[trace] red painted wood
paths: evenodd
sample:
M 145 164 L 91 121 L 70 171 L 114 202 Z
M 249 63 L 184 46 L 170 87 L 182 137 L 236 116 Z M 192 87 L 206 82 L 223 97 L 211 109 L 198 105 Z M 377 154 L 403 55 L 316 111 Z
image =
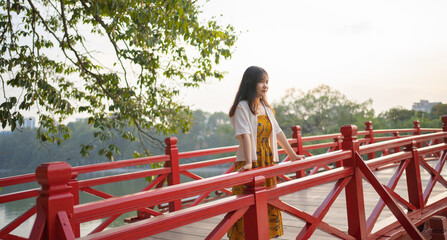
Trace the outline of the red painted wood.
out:
M 443 132 L 447 132 L 447 115 L 443 115 L 441 119 L 443 123 L 443 124 L 442 128 Z M 443 138 L 443 142 L 446 143 L 447 143 L 447 136 Z
M 34 189 L 28 190 L 23 191 L 6 194 L 0 196 L 0 204 L 21 200 L 38 196 L 38 188 Z
M 14 185 L 25 183 L 32 182 L 36 181 L 35 174 L 26 174 L 24 175 L 14 176 L 2 178 L 0 178 L 0 187 L 4 187 Z
M 103 192 L 96 189 L 90 188 L 91 187 L 88 187 L 80 189 L 85 192 L 105 199 L 114 197 L 113 195 L 106 193 Z
M 226 158 L 222 158 L 205 161 L 198 162 L 194 163 L 182 164 L 180 167 L 180 171 L 185 171 L 193 169 L 208 167 L 224 164 L 229 163 L 233 163 L 236 159 L 236 157 L 224 157 Z
M 404 171 L 408 165 L 410 161 L 406 160 L 405 161 L 401 161 L 395 172 L 391 178 L 386 186 L 390 189 L 394 190 L 396 187 Z M 367 225 L 368 233 L 370 233 L 379 217 L 381 212 L 383 209 L 385 205 L 384 201 L 380 198 L 379 200 L 367 221 Z M 368 164 L 370 162 L 366 162 L 368 166 L 371 170 L 372 169 L 370 164 Z
M 332 152 L 335 151 L 342 150 L 342 143 L 341 136 L 336 137 L 338 138 L 334 138 L 334 142 L 336 143 L 336 147 L 332 150 Z M 338 161 L 340 162 L 336 162 L 336 167 L 342 167 L 343 165 L 343 161 Z
M 206 240 L 215 240 L 222 239 L 231 227 L 235 224 L 237 220 L 243 216 L 248 209 L 248 207 L 244 208 L 242 208 L 232 212 L 227 213 L 224 218 L 213 230 L 205 239 Z
M 60 240 L 73 240 L 75 239 L 75 235 L 74 235 L 70 220 L 69 219 L 66 212 L 64 211 L 59 211 L 58 213 L 57 211 L 57 216 L 56 227 L 58 228 L 57 233 L 57 239 Z
M 167 174 L 163 175 L 160 175 L 153 180 L 152 182 L 142 189 L 142 191 L 146 191 L 151 189 L 160 183 L 164 182 L 165 178 L 166 180 Z
M 224 147 L 218 148 L 206 149 L 202 150 L 198 150 L 187 152 L 182 152 L 179 154 L 179 158 L 181 159 L 197 157 L 203 156 L 210 155 L 225 153 L 232 152 L 236 152 L 239 146 L 237 145 L 235 146 Z
M 80 203 L 80 199 L 79 195 L 80 191 L 79 187 L 79 183 L 77 180 L 77 176 L 78 176 L 77 172 L 72 171 L 71 178 L 71 179 L 68 183 L 69 188 L 70 186 L 70 191 L 73 196 L 73 201 L 74 205 L 78 205 Z M 74 223 L 73 228 L 73 230 L 75 237 L 80 237 L 81 232 L 79 223 Z
M 7 234 L 9 235 L 5 235 L 4 238 L 1 239 L 8 240 L 27 240 L 27 238 L 20 237 L 15 235 Z
M 265 187 L 263 186 L 265 183 L 265 177 L 261 176 L 256 176 L 251 183 L 247 184 L 247 187 L 244 193 L 250 194 L 254 196 L 254 201 L 256 204 L 250 206 L 244 215 L 244 233 L 246 239 L 252 239 L 269 240 L 269 228 L 267 202 L 267 193 Z
M 383 200 L 394 215 L 405 229 L 409 235 L 413 239 L 425 239 L 415 226 L 410 220 L 404 212 L 400 209 L 395 201 L 388 192 L 377 179 L 372 172 L 364 162 L 360 155 L 356 154 L 356 161 L 360 170 L 368 181 L 373 187 Z
M 251 195 L 242 195 L 240 196 L 233 196 L 226 199 L 217 200 L 213 202 L 202 204 L 198 206 L 180 210 L 158 218 L 150 218 L 139 221 L 130 225 L 117 227 L 112 229 L 80 238 L 80 240 L 93 239 L 121 239 L 125 240 L 130 239 L 139 239 L 192 223 L 198 221 L 237 210 L 240 209 L 246 208 L 254 203 L 254 197 Z
M 295 140 L 291 143 L 293 147 L 294 146 L 296 145 L 296 149 L 295 152 L 299 155 L 304 155 L 305 153 L 303 147 L 303 141 L 301 131 L 301 127 L 298 125 L 294 125 L 296 126 L 292 126 L 292 139 Z M 305 169 L 298 171 L 295 173 L 295 177 L 297 178 L 304 177 L 305 175 Z
M 344 178 L 346 179 L 341 179 L 337 181 L 334 187 L 330 193 L 328 195 L 322 204 L 317 209 L 312 216 L 316 219 L 312 222 L 306 222 L 305 226 L 302 229 L 300 233 L 297 237 L 296 239 L 309 239 L 318 226 L 322 221 L 324 217 L 327 213 L 328 212 L 330 207 L 344 188 L 348 183 L 350 180 L 350 178 Z
M 173 137 L 172 137 L 164 139 L 167 146 L 165 152 L 165 154 L 170 156 L 170 160 L 165 163 L 165 167 L 167 167 L 171 169 L 171 171 L 167 178 L 168 186 L 170 186 L 180 184 L 180 178 L 179 159 L 179 155 L 178 150 L 176 145 L 177 141 L 177 138 Z M 175 200 L 169 203 L 169 211 L 171 212 L 179 210 L 182 208 L 181 201 L 181 199 L 175 199 Z
M 308 145 L 303 146 L 303 150 L 305 151 L 318 149 L 334 147 L 338 146 L 338 144 L 333 142 L 328 142 L 330 143 L 324 143 Z
M 44 239 L 53 240 L 62 239 L 64 236 L 62 232 L 58 229 L 58 212 L 63 211 L 68 215 L 73 215 L 73 211 L 74 201 L 68 183 L 71 179 L 71 166 L 65 162 L 54 162 L 50 163 L 45 163 L 40 165 L 36 170 L 36 178 L 38 182 L 43 188 L 39 191 L 39 196 L 36 201 L 37 213 L 37 221 L 44 218 L 38 216 L 43 214 L 45 219 L 43 237 Z M 74 223 L 72 217 L 69 222 L 71 229 Z
M 208 192 L 206 193 L 205 193 L 196 198 L 192 204 L 187 207 L 189 207 L 198 205 L 199 203 L 203 201 L 203 199 L 204 199 L 212 193 L 213 192 Z
M 423 195 L 425 205 L 426 204 L 433 189 L 440 176 L 440 173 L 446 161 L 447 157 L 447 152 L 445 151 L 439 160 L 437 164 L 431 173 L 432 175 L 425 189 Z
M 237 150 L 235 146 L 225 148 L 201 150 L 196 153 L 190 151 L 180 157 L 175 143 L 170 140 L 166 152 L 170 154 L 148 158 L 128 161 L 119 161 L 119 164 L 109 163 L 91 166 L 76 167 L 70 170 L 70 187 L 56 184 L 47 184 L 49 189 L 60 189 L 51 193 L 48 199 L 61 194 L 67 187 L 73 195 L 79 194 L 76 188 L 87 188 L 92 186 L 130 179 L 140 178 L 144 175 L 164 175 L 168 174 L 172 177 L 171 186 L 120 197 L 107 196 L 111 199 L 76 206 L 77 196 L 73 200 L 73 204 L 67 208 L 73 209 L 73 216 L 63 207 L 64 214 L 72 221 L 79 223 L 90 220 L 117 215 L 133 209 L 148 213 L 157 213 L 149 208 L 147 201 L 154 205 L 177 201 L 199 195 L 204 196 L 208 192 L 216 191 L 236 185 L 250 182 L 252 178 L 260 176 L 267 177 L 279 176 L 317 166 L 321 166 L 342 161 L 349 162 L 355 152 L 382 151 L 386 149 L 396 149 L 387 156 L 378 158 L 368 161 L 366 165 L 374 169 L 378 169 L 402 160 L 427 155 L 438 153 L 447 149 L 447 143 L 435 144 L 441 139 L 447 138 L 447 127 L 440 133 L 425 134 L 392 140 L 381 145 L 379 143 L 358 147 L 359 142 L 369 142 L 367 138 L 358 140 L 356 136 L 352 139 L 353 130 L 351 126 L 351 140 L 345 136 L 341 145 L 343 150 L 328 153 L 310 157 L 304 160 L 291 163 L 281 163 L 276 166 L 242 173 L 235 173 L 198 181 L 194 184 L 174 184 L 176 178 L 180 176 L 180 172 L 201 167 L 213 166 L 234 161 L 234 157 L 211 160 L 199 163 L 187 164 L 180 166 L 178 160 L 183 156 L 198 156 L 211 155 L 224 152 L 233 152 Z M 325 172 L 295 180 L 283 178 L 289 182 L 282 183 L 276 188 L 265 190 L 266 200 L 269 204 L 279 197 L 292 192 L 352 176 L 357 176 L 358 167 L 355 162 L 350 166 Z M 103 178 L 77 182 L 76 177 L 78 173 L 92 172 L 98 169 L 111 169 L 143 162 L 168 161 L 168 168 L 152 170 L 142 173 L 125 174 Z M 302 146 L 304 154 L 306 146 L 308 149 L 327 148 L 331 151 L 340 146 L 340 142 L 335 141 L 334 136 L 339 138 L 340 134 L 304 138 L 301 142 L 307 142 L 326 139 L 333 142 L 313 144 Z M 445 163 L 445 154 L 434 169 L 428 166 L 424 161 L 420 160 L 421 166 L 430 170 L 434 175 L 426 190 L 430 191 L 437 181 L 447 187 L 447 182 L 439 173 Z M 42 222 L 45 222 L 47 212 L 40 210 L 31 236 L 38 238 L 43 234 Z M 412 151 L 398 152 L 402 146 L 408 145 L 412 140 L 418 143 L 431 142 L 432 146 L 422 148 Z M 400 133 L 414 133 L 415 129 L 399 130 L 373 131 L 372 134 L 394 134 L 398 138 Z M 343 236 L 337 229 L 326 225 L 323 221 L 317 225 L 320 229 L 324 228 Z M 15 194 L 2 199 L 20 198 L 32 192 Z M 148 185 L 152 187 L 162 187 L 162 181 L 158 180 Z M 392 195 L 405 203 L 405 199 L 388 190 L 388 195 Z M 30 176 L 18 176 L 17 181 L 29 181 Z M 364 131 L 353 135 L 364 135 L 371 134 L 371 131 Z M 433 130 L 418 128 L 417 133 Z M 121 229 L 114 232 L 120 234 L 129 231 Z M 323 205 L 318 208 L 327 211 L 327 205 Z M 136 233 L 129 233 L 129 236 L 141 236 Z M 166 223 L 169 228 L 178 225 Z M 353 142 L 347 150 L 347 142 Z M 177 150 L 177 158 L 171 159 Z M 447 115 L 443 123 L 447 126 Z M 354 237 L 345 233 L 346 238 Z M 318 217 L 314 217 L 312 221 L 318 221 Z M 146 230 L 142 230 L 142 236 L 146 234 Z M 155 228 L 159 231 L 158 225 L 154 224 Z M 249 208 L 256 209 L 256 204 Z M 299 145 L 293 147 L 298 151 Z M 429 192 L 424 200 L 428 200 Z M 409 202 L 407 206 L 414 208 Z M 10 179 L 2 182 L 9 183 Z M 293 143 L 294 138 L 288 141 Z M 347 184 L 347 190 L 351 185 Z M 357 188 L 357 192 L 363 192 Z M 306 216 L 305 212 L 300 216 Z M 204 205 L 200 204 L 194 208 Z M 421 211 L 419 209 L 412 212 Z M 209 214 L 195 212 L 199 214 Z M 354 182 L 351 178 L 350 183 Z M 374 136 L 375 140 L 379 139 Z
M 0 230 L 0 239 L 7 239 L 6 236 L 24 222 L 30 217 L 36 213 L 36 206 L 34 206 L 31 208 L 23 214 L 7 225 Z
M 348 233 L 353 236 L 359 239 L 365 239 L 367 236 L 366 222 L 365 215 L 363 194 L 362 175 L 358 167 L 358 164 L 356 160 L 355 155 L 359 150 L 359 143 L 356 136 L 357 132 L 357 127 L 354 125 L 345 125 L 341 127 L 341 131 L 343 138 L 342 147 L 344 151 L 349 151 L 352 153 L 352 157 L 345 160 L 343 166 L 352 168 L 353 173 L 351 179 L 347 185 L 345 189 L 346 202 L 346 206 L 348 217 Z
M 327 135 L 310 136 L 302 137 L 302 141 L 305 142 L 317 141 L 322 140 L 329 140 L 337 137 L 341 135 L 339 134 L 325 134 Z
M 168 168 L 160 168 L 156 169 L 153 169 L 136 172 L 121 174 L 116 175 L 97 178 L 84 180 L 79 181 L 79 188 L 83 188 L 88 187 L 100 185 L 129 180 L 147 177 L 150 176 L 154 176 L 158 175 L 167 174 L 171 172 L 172 171 Z
M 181 171 L 181 174 L 185 176 L 189 177 L 195 180 L 198 180 L 203 179 L 203 178 L 195 174 L 188 171 Z
M 404 207 L 411 211 L 414 211 L 418 209 L 418 208 L 414 206 L 414 205 L 407 201 L 402 197 L 391 189 L 386 186 L 383 186 L 387 191 L 389 195 L 393 197 L 396 201 Z
M 424 206 L 422 187 L 421 183 L 420 162 L 418 150 L 415 149 L 415 141 L 410 144 L 405 146 L 405 152 L 412 152 L 412 158 L 409 159 L 409 163 L 406 169 L 407 188 L 408 192 L 409 202 L 413 205 L 418 209 L 422 209 Z
M 268 197 L 269 201 L 291 193 L 296 192 L 313 187 L 318 185 L 327 183 L 341 179 L 352 175 L 352 168 L 340 168 L 329 171 L 320 173 L 316 175 L 311 176 L 282 183 L 275 188 L 268 190 Z
M 111 162 L 95 164 L 75 167 L 72 169 L 79 174 L 81 174 L 100 171 L 128 167 L 143 165 L 161 162 L 168 161 L 170 157 L 165 155 L 161 155 L 159 156 L 148 157 L 133 159 L 123 160 Z
M 41 208 L 38 208 L 36 209 L 37 213 L 36 218 L 32 228 L 31 231 L 29 239 L 32 240 L 41 240 L 44 235 L 44 232 L 46 224 L 46 216 L 45 209 Z
M 95 228 L 95 229 L 90 232 L 90 234 L 92 234 L 97 233 L 102 231 L 110 225 L 113 221 L 117 219 L 120 215 L 115 215 L 110 217 L 109 217 Z
M 316 218 L 311 215 L 304 212 L 288 204 L 283 202 L 278 199 L 274 199 L 274 200 L 269 201 L 269 204 L 280 209 L 285 212 L 291 215 L 302 219 L 307 222 L 312 222 L 316 221 Z M 318 227 L 320 229 L 328 233 L 329 234 L 333 235 L 342 239 L 347 239 L 352 240 L 357 239 L 350 235 L 349 235 L 343 231 L 331 226 L 322 220 Z

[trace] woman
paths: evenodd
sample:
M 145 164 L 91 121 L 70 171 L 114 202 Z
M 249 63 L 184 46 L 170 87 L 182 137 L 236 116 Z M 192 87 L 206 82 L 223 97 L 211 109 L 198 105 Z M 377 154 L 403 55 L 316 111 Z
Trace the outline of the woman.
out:
M 273 110 L 267 101 L 266 96 L 268 89 L 269 78 L 267 72 L 260 67 L 252 66 L 245 71 L 233 104 L 229 113 L 233 125 L 235 129 L 235 133 L 240 145 L 237 152 L 235 170 L 242 171 L 274 165 L 274 162 L 278 162 L 277 143 L 279 143 L 292 160 L 298 160 L 303 157 L 295 153 L 289 144 L 285 135 L 282 131 L 274 117 Z M 283 230 L 282 219 L 280 210 L 269 205 L 268 207 L 270 239 L 283 235 Z M 228 232 L 228 236 L 230 240 L 237 239 L 244 239 L 244 233 L 243 218 L 240 218 Z M 245 185 L 233 186 L 233 194 L 240 194 L 244 191 Z M 266 179 L 266 187 L 271 187 L 276 185 L 276 177 Z

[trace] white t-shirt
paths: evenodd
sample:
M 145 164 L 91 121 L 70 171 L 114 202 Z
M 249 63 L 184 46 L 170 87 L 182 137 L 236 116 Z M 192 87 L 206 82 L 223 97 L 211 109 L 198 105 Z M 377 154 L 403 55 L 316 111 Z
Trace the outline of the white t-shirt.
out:
M 252 146 L 252 160 L 257 160 L 256 147 L 257 149 L 257 116 L 251 112 L 247 100 L 242 100 L 244 101 L 239 102 L 234 114 L 231 118 L 232 123 L 235 129 L 235 136 L 240 142 L 240 135 L 245 134 L 250 134 L 251 138 Z M 277 148 L 277 139 L 276 135 L 282 131 L 274 117 L 273 111 L 268 107 L 264 105 L 266 110 L 267 115 L 272 125 L 272 131 L 269 137 L 269 144 L 272 150 L 273 154 L 273 158 L 275 162 L 279 162 L 279 158 Z M 239 146 L 236 157 L 236 161 L 245 161 L 245 157 L 241 148 Z

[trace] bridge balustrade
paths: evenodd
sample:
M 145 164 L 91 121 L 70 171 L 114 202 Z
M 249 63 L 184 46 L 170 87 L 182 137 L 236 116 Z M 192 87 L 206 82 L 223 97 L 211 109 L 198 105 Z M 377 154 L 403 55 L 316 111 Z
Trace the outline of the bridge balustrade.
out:
M 0 231 L 0 238 L 15 238 L 9 233 L 33 214 L 38 212 L 30 239 L 36 239 L 43 237 L 53 239 L 80 237 L 79 223 L 107 217 L 105 221 L 88 236 L 102 238 L 104 229 L 122 213 L 135 210 L 139 210 L 138 222 L 127 225 L 131 229 L 139 229 L 143 221 L 147 221 L 156 228 L 150 232 L 143 230 L 143 235 L 148 236 L 169 228 L 173 228 L 211 216 L 226 214 L 224 221 L 209 236 L 213 239 L 223 234 L 234 220 L 245 214 L 250 218 L 257 220 L 260 206 L 254 203 L 261 201 L 278 207 L 303 219 L 313 219 L 277 200 L 292 189 L 296 191 L 319 184 L 337 180 L 338 189 L 342 189 L 352 182 L 354 168 L 353 163 L 366 154 L 371 160 L 376 152 L 382 152 L 383 156 L 369 161 L 367 166 L 379 167 L 402 161 L 402 156 L 408 157 L 408 153 L 404 152 L 397 156 L 398 150 L 390 154 L 389 149 L 408 149 L 409 141 L 415 141 L 420 149 L 424 145 L 427 150 L 420 150 L 425 156 L 431 154 L 444 159 L 440 149 L 446 137 L 443 133 L 428 134 L 414 137 L 402 136 L 395 133 L 410 133 L 418 135 L 424 132 L 436 132 L 440 129 L 420 129 L 418 122 L 413 129 L 387 130 L 373 130 L 371 124 L 367 122 L 365 131 L 357 133 L 353 141 L 361 145 L 375 143 L 365 150 L 363 145 L 356 151 L 346 151 L 348 134 L 342 132 L 344 139 L 338 134 L 305 137 L 301 136 L 299 126 L 293 127 L 293 138 L 289 140 L 298 154 L 307 155 L 306 160 L 289 163 L 287 158 L 277 166 L 243 173 L 231 173 L 233 168 L 227 169 L 226 175 L 203 179 L 189 170 L 235 162 L 235 157 L 229 157 L 179 165 L 180 159 L 211 155 L 236 151 L 238 146 L 201 150 L 179 153 L 176 144 L 176 138 L 166 138 L 166 155 L 83 166 L 73 168 L 65 163 L 55 163 L 43 164 L 36 170 L 36 174 L 30 174 L 0 179 L 0 187 L 37 180 L 42 186 L 41 190 L 33 189 L 0 196 L 0 203 L 38 196 L 37 207 L 32 208 Z M 111 195 L 94 189 L 93 186 L 149 176 L 156 176 L 155 180 L 151 182 L 139 193 L 117 198 Z M 78 181 L 78 174 L 147 164 L 165 162 L 164 168 L 146 170 L 138 172 Z M 218 192 L 230 195 L 229 187 L 241 184 L 251 184 L 251 193 L 238 197 L 233 196 L 208 202 L 202 201 L 212 192 Z M 274 189 L 262 189 L 263 178 L 277 176 L 286 181 Z M 107 199 L 102 201 L 83 204 L 79 204 L 79 190 Z M 163 213 L 153 209 L 157 205 L 167 204 L 170 212 L 176 212 L 172 216 L 168 213 L 163 215 L 161 222 L 157 222 Z M 347 234 L 323 224 L 324 228 L 334 232 L 336 236 L 349 237 L 351 233 Z M 129 231 L 124 226 L 107 233 L 114 238 L 117 231 L 126 235 Z M 180 184 L 180 174 L 199 181 Z M 327 153 L 314 156 L 309 152 L 316 149 L 327 149 Z M 195 199 L 187 208 L 182 210 L 182 199 Z M 181 211 L 192 219 L 186 222 L 174 216 L 181 215 Z M 385 141 L 396 139 L 394 144 L 385 143 L 381 145 L 374 142 Z M 328 140 L 327 143 L 303 144 L 307 142 Z M 435 174 L 436 170 L 427 165 L 421 165 Z M 374 221 L 368 219 L 370 231 Z M 178 223 L 174 223 L 165 219 L 177 219 Z M 428 199 L 430 191 L 425 194 L 423 199 Z M 433 184 L 443 177 L 438 175 Z M 349 200 L 354 203 L 359 203 L 359 199 Z M 379 134 L 392 135 L 378 138 Z M 168 187 L 162 187 L 166 179 Z M 167 228 L 158 228 L 167 223 Z M 279 150 L 279 154 L 284 154 L 284 150 Z M 321 168 L 327 172 L 317 172 Z M 296 173 L 295 177 L 291 177 L 290 173 Z M 358 140 L 357 136 L 365 136 Z

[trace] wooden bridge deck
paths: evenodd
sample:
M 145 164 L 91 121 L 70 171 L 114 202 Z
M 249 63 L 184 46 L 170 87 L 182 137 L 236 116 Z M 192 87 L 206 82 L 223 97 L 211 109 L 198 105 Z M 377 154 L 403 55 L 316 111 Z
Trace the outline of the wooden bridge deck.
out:
M 144 239 L 150 240 L 171 239 L 180 240 L 201 240 L 205 238 L 220 221 L 224 215 L 221 215 L 216 217 L 188 225 L 149 237 Z M 332 189 L 335 183 L 329 183 L 281 197 L 281 200 L 311 215 L 325 198 Z M 345 194 L 344 190 L 338 197 L 323 220 L 327 223 L 344 231 L 347 231 L 347 215 L 345 205 Z M 293 216 L 283 213 L 284 235 L 275 239 L 295 239 L 301 229 L 305 223 L 301 220 Z M 363 183 L 365 192 L 364 197 L 365 201 L 366 215 L 368 217 L 377 203 L 379 198 L 378 194 L 374 192 L 373 188 L 364 179 Z M 390 210 L 385 206 L 376 224 L 376 227 L 386 225 L 395 219 Z M 395 168 L 388 168 L 374 173 L 385 186 L 395 171 Z M 395 191 L 407 200 L 405 176 L 401 178 L 395 190 Z M 317 229 L 310 239 L 337 239 L 335 237 Z M 437 183 L 432 191 L 431 200 L 435 196 L 446 195 L 446 190 L 441 184 Z M 422 185 L 424 190 L 430 176 L 425 170 L 421 168 Z M 435 165 L 437 161 L 430 161 L 430 165 Z M 447 171 L 444 167 L 443 174 Z

